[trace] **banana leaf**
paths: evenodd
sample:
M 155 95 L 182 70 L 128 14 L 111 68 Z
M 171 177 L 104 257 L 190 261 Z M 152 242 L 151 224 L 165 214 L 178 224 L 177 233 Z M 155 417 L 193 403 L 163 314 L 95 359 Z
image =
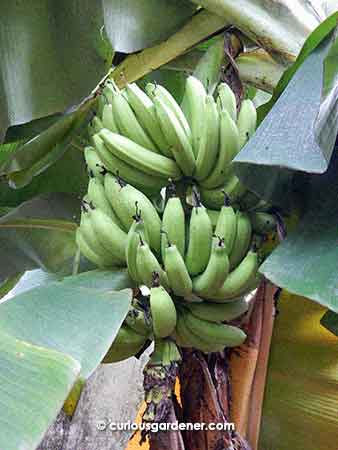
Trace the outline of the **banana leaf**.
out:
M 266 450 L 276 449 L 281 450 L 336 450 L 338 439 L 338 338 L 320 325 L 320 319 L 325 311 L 323 307 L 307 299 L 291 295 L 284 290 L 278 305 L 278 314 L 275 321 L 263 409 L 263 416 L 259 449 Z

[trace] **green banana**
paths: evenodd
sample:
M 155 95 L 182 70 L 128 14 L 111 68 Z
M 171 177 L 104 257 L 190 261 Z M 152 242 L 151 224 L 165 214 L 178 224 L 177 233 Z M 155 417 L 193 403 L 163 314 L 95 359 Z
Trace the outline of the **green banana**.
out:
M 110 132 L 109 130 L 103 129 L 99 134 L 110 152 L 115 156 L 130 165 L 152 176 L 158 177 L 169 178 L 175 180 L 181 178 L 181 171 L 175 162 L 171 159 L 159 154 L 155 154 L 127 138 L 118 134 Z
M 129 327 L 124 324 L 120 329 L 113 343 L 106 354 L 102 362 L 107 364 L 120 361 L 128 358 L 135 355 L 141 350 L 144 345 L 146 341 L 146 337 L 141 335 L 137 333 Z
M 228 276 L 222 287 L 218 291 L 210 293 L 206 299 L 211 301 L 223 303 L 237 298 L 247 293 L 248 289 L 251 288 L 256 277 L 259 265 L 257 252 L 249 251 L 242 261 Z
M 210 174 L 216 162 L 218 156 L 220 132 L 220 123 L 218 111 L 214 99 L 211 95 L 207 95 L 205 101 L 205 115 L 200 143 L 197 154 L 196 165 L 196 169 L 193 177 L 198 180 L 203 180 Z
M 237 211 L 237 227 L 235 240 L 233 244 L 232 250 L 229 256 L 231 270 L 237 266 L 242 260 L 246 254 L 250 246 L 251 241 L 252 237 L 252 228 L 250 218 L 247 213 Z
M 218 96 L 217 100 L 217 104 L 219 111 L 226 110 L 229 114 L 232 120 L 236 122 L 237 118 L 237 104 L 235 95 L 232 90 L 228 84 L 223 82 L 218 86 L 217 90 Z
M 277 224 L 276 218 L 273 215 L 266 212 L 254 212 L 250 214 L 250 219 L 252 226 L 253 231 L 259 234 L 268 234 L 273 231 L 276 230 Z
M 94 115 L 88 125 L 88 132 L 90 136 L 99 132 L 103 127 L 103 125 L 101 119 L 95 115 Z
M 246 313 L 249 307 L 249 303 L 242 298 L 234 302 L 222 304 L 206 302 L 200 303 L 193 303 L 187 304 L 187 307 L 193 315 L 201 319 L 208 321 L 217 323 L 226 321 L 228 322 L 233 320 L 237 318 Z
M 208 207 L 214 209 L 220 209 L 224 204 L 224 196 L 226 196 L 231 204 L 238 203 L 242 197 L 247 191 L 246 187 L 242 184 L 237 176 L 232 173 L 225 183 L 221 186 L 216 188 L 210 189 L 205 189 L 204 187 L 200 187 L 200 191 L 202 202 Z
M 253 103 L 250 99 L 245 99 L 242 103 L 240 110 L 238 115 L 237 124 L 239 135 L 239 144 L 241 149 L 247 142 L 250 138 L 255 132 L 257 124 L 257 114 L 256 109 Z
M 134 220 L 128 232 L 127 242 L 126 247 L 126 260 L 129 274 L 133 280 L 137 282 L 142 282 L 141 277 L 139 273 L 138 273 L 136 260 L 137 256 L 137 252 L 138 246 L 140 242 L 140 235 L 142 240 L 148 243 L 149 239 L 148 233 L 140 214 L 137 209 Z
M 105 249 L 98 238 L 98 236 L 93 227 L 92 223 L 90 219 L 90 210 L 89 206 L 83 203 L 81 216 L 80 223 L 80 227 L 81 233 L 87 244 L 100 258 L 105 266 L 113 266 L 116 261 L 112 253 Z
M 184 316 L 185 323 L 187 327 L 190 331 L 196 335 L 201 337 L 209 342 L 213 342 L 228 347 L 235 347 L 240 345 L 244 342 L 246 338 L 246 334 L 239 328 L 234 326 L 215 323 L 201 319 L 188 312 Z
M 183 111 L 188 120 L 192 135 L 192 140 L 193 152 L 197 158 L 200 143 L 202 139 L 202 132 L 205 119 L 205 99 L 207 94 L 203 85 L 200 80 L 193 76 L 189 76 L 186 81 L 185 92 L 182 104 Z
M 101 128 L 105 128 L 115 133 L 119 133 L 119 131 L 115 120 L 113 111 L 112 106 L 111 104 L 105 104 L 103 108 L 102 115 L 102 123 L 103 127 Z
M 169 285 L 167 275 L 161 267 L 156 257 L 152 252 L 149 247 L 147 243 L 142 240 L 140 235 L 140 242 L 137 251 L 136 262 L 137 268 L 137 272 L 140 276 L 143 284 L 150 288 L 153 284 L 154 274 L 158 274 L 162 286 L 168 289 Z
M 155 96 L 163 101 L 166 106 L 170 109 L 175 116 L 179 122 L 185 133 L 190 143 L 191 143 L 192 138 L 191 134 L 191 130 L 187 120 L 181 108 L 176 101 L 169 91 L 162 86 L 157 84 L 148 83 L 145 88 L 146 91 L 153 101 Z
M 172 157 L 172 155 L 169 149 L 169 145 L 164 134 L 159 126 L 153 102 L 149 97 L 135 82 L 131 84 L 127 84 L 126 91 L 128 97 L 129 103 L 133 110 L 138 120 L 145 130 L 146 130 L 153 141 L 157 146 L 160 152 L 165 156 Z
M 161 286 L 155 283 L 150 290 L 150 308 L 152 319 L 153 330 L 155 337 L 159 338 L 163 338 L 169 336 L 174 330 L 176 325 L 177 315 L 175 305 L 171 297 L 165 289 Z
M 128 101 L 122 92 L 113 91 L 112 108 L 116 122 L 118 128 L 121 134 L 130 140 L 151 152 L 158 152 L 157 148 L 148 136 L 141 125 L 138 121 Z
M 225 247 L 227 251 L 228 255 L 230 255 L 232 251 L 236 236 L 237 232 L 237 216 L 233 208 L 229 206 L 224 205 L 221 210 L 219 214 L 215 230 L 215 235 L 220 237 L 220 238 L 224 239 Z
M 164 261 L 165 250 L 168 245 L 168 239 L 170 243 L 175 245 L 183 258 L 185 254 L 185 213 L 180 198 L 176 196 L 171 196 L 168 200 L 165 207 L 162 219 L 162 229 L 165 233 L 162 233 L 161 244 L 161 254 Z M 169 191 L 173 189 L 173 188 L 169 186 Z M 173 193 L 168 195 L 176 195 L 172 192 Z M 168 193 L 168 187 L 167 190 Z
M 133 217 L 135 214 L 135 206 L 137 203 L 139 210 L 140 210 L 148 233 L 150 246 L 160 256 L 161 248 L 161 220 L 155 208 L 152 203 L 142 192 L 130 185 L 124 183 L 119 179 L 108 173 L 105 176 L 104 184 L 107 197 L 120 221 L 125 231 L 128 232 L 133 222 Z
M 107 169 L 114 174 L 119 176 L 132 185 L 148 194 L 159 192 L 162 188 L 168 184 L 168 179 L 157 177 L 149 175 L 117 158 L 108 150 L 103 141 L 98 135 L 93 135 L 91 140 L 104 164 Z
M 102 174 L 103 163 L 102 161 L 95 150 L 95 148 L 90 146 L 86 146 L 84 150 L 84 155 L 87 167 L 89 174 L 91 174 L 102 182 L 104 177 L 103 172 Z
M 158 119 L 163 132 L 170 147 L 170 150 L 183 173 L 187 176 L 191 176 L 195 169 L 195 160 L 192 148 L 188 138 L 185 133 L 183 128 L 174 114 L 165 104 L 161 99 L 155 96 L 154 101 L 155 108 Z
M 182 256 L 179 251 L 177 247 L 169 241 L 169 245 L 165 248 L 164 259 L 165 270 L 167 275 L 170 287 L 173 291 L 175 295 L 180 296 L 187 298 L 192 294 L 192 281 L 189 274 Z
M 220 211 L 211 209 L 207 209 L 207 212 L 209 216 L 210 220 L 212 224 L 213 230 L 216 227 L 217 223 L 220 213 Z
M 207 296 L 210 292 L 215 291 L 223 285 L 229 273 L 229 265 L 228 251 L 224 244 L 224 239 L 218 239 L 217 237 L 218 242 L 214 241 L 209 261 L 207 266 L 203 273 L 193 279 L 193 292 L 202 297 Z
M 206 178 L 201 181 L 201 185 L 205 188 L 212 189 L 221 185 L 225 182 L 230 163 L 240 150 L 240 142 L 239 133 L 236 124 L 232 119 L 227 111 L 224 110 L 220 112 L 220 142 L 218 158 L 210 174 Z
M 94 208 L 89 210 L 89 216 L 94 230 L 97 234 L 98 239 L 103 247 L 109 252 L 113 255 L 116 260 L 116 264 L 124 266 L 126 265 L 126 258 L 125 251 L 127 240 L 127 234 L 106 214 L 102 210 L 98 208 Z
M 90 261 L 100 268 L 105 268 L 109 267 L 109 266 L 105 260 L 99 255 L 97 253 L 94 249 L 91 248 L 83 235 L 80 227 L 78 227 L 76 231 L 76 243 L 81 253 Z
M 211 251 L 212 237 L 212 225 L 205 207 L 200 204 L 197 206 L 193 207 L 191 214 L 189 230 L 189 239 L 185 262 L 189 273 L 193 276 L 198 274 L 204 271 L 208 263 Z
M 154 351 L 151 356 L 149 363 L 153 365 L 170 366 L 173 362 L 177 362 L 181 360 L 181 355 L 174 341 L 170 339 L 156 338 L 155 343 Z
M 185 319 L 185 314 L 180 314 L 177 319 L 177 323 L 175 331 L 175 334 L 178 345 L 182 347 L 190 347 L 195 348 L 205 353 L 210 353 L 223 351 L 224 345 L 213 342 L 208 342 L 204 339 L 203 335 L 199 336 L 191 332 L 191 330 L 186 326 Z
M 132 306 L 129 310 L 127 315 L 125 319 L 125 323 L 133 330 L 139 334 L 143 336 L 148 337 L 151 332 L 151 327 L 149 322 L 144 311 L 136 307 Z
M 100 209 L 111 218 L 116 223 L 120 222 L 119 221 L 110 204 L 106 196 L 104 187 L 102 183 L 99 179 L 95 178 L 91 178 L 88 185 L 87 196 L 89 200 L 95 207 Z

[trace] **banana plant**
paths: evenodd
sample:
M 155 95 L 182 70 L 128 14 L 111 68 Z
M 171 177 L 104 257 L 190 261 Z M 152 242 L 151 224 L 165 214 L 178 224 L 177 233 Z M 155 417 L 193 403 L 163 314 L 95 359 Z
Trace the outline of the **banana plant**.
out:
M 235 108 L 250 98 L 257 107 L 259 128 L 233 161 L 234 176 L 262 202 L 273 204 L 281 243 L 265 242 L 266 258 L 259 271 L 265 278 L 284 290 L 277 303 L 278 290 L 265 282 L 261 283 L 244 327 L 249 339 L 236 350 L 205 358 L 201 352 L 177 354 L 172 345 L 156 346 L 145 375 L 148 408 L 143 416 L 145 421 L 162 421 L 160 412 L 167 411 L 171 421 L 175 421 L 178 411 L 171 399 L 176 377 L 180 379 L 181 412 L 186 422 L 204 418 L 208 421 L 235 421 L 236 433 L 178 433 L 169 441 L 161 434 L 150 439 L 151 448 L 185 450 L 226 448 L 257 449 L 334 449 L 338 428 L 333 411 L 337 409 L 338 399 L 334 387 L 337 383 L 336 363 L 338 296 L 336 228 L 337 224 L 337 64 L 337 1 L 262 1 L 198 0 L 95 1 L 91 3 L 75 0 L 64 2 L 27 1 L 11 3 L 0 0 L 6 13 L 0 15 L 0 52 L 3 62 L 0 68 L 0 241 L 3 258 L 0 262 L 0 311 L 1 333 L 0 356 L 0 402 L 6 406 L 0 410 L 1 448 L 35 450 L 62 406 L 71 415 L 84 383 L 101 362 L 113 363 L 112 349 L 120 339 L 124 324 L 147 323 L 147 314 L 136 315 L 143 297 L 135 287 L 136 272 L 132 278 L 124 268 L 95 268 L 89 259 L 80 255 L 78 225 L 91 210 L 90 201 L 80 204 L 87 191 L 88 178 L 84 148 L 88 143 L 88 124 L 98 123 L 95 113 L 103 106 L 99 100 L 137 80 L 142 87 L 164 84 L 185 112 L 197 105 L 189 105 L 185 91 L 187 76 L 193 74 L 211 99 L 220 81 L 228 82 L 234 92 Z M 168 245 L 164 264 L 170 284 L 175 283 L 175 272 L 183 242 Z M 174 324 L 176 319 L 166 291 L 152 284 L 151 269 L 144 283 L 151 287 L 151 303 L 164 302 Z M 175 167 L 159 155 L 156 160 L 163 171 L 157 180 L 149 174 L 149 189 L 166 177 L 179 177 Z M 204 290 L 205 278 L 192 282 L 188 274 L 183 283 L 185 291 Z M 181 161 L 185 177 L 191 177 L 188 139 L 177 158 L 185 151 L 186 160 Z M 163 101 L 155 100 L 157 111 L 167 129 L 170 125 Z M 150 401 L 164 373 L 168 376 L 158 403 Z M 149 264 L 150 252 L 160 251 L 161 242 L 150 243 L 141 265 Z M 139 354 L 149 345 L 148 334 L 132 344 Z M 136 214 L 134 226 L 146 243 L 147 230 L 139 226 L 134 202 L 130 207 Z M 156 318 L 158 338 L 164 333 L 160 308 Z M 179 213 L 191 207 L 185 191 L 172 198 L 187 200 Z M 153 157 L 138 161 L 141 169 L 150 170 Z M 152 207 L 163 213 L 162 199 L 152 198 Z M 99 131 L 100 137 L 109 145 L 112 133 Z M 229 372 L 233 381 L 233 404 L 229 401 Z M 146 199 L 139 197 L 140 211 L 149 208 Z M 119 140 L 120 155 L 132 156 Z M 191 235 L 189 245 L 201 241 L 198 233 Z M 191 267 L 203 256 L 201 252 L 190 259 Z M 209 217 L 196 213 L 199 225 Z M 224 253 L 222 235 L 216 252 Z M 121 185 L 128 199 L 135 195 Z M 146 129 L 161 139 L 157 129 Z M 131 247 L 140 244 L 128 236 Z M 106 255 L 105 245 L 101 241 L 101 255 Z M 206 154 L 201 168 L 212 158 Z M 192 128 L 203 129 L 203 120 Z

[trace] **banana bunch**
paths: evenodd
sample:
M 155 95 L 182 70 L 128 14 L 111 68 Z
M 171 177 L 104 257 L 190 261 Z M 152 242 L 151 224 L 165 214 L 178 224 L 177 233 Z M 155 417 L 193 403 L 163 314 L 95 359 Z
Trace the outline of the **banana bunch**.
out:
M 76 233 L 77 244 L 82 254 L 100 268 L 126 267 L 136 286 L 147 286 L 150 294 L 139 302 L 135 298 L 116 337 L 103 362 L 116 362 L 138 354 L 151 340 L 155 341 L 159 356 L 168 362 L 179 359 L 177 347 L 193 347 L 207 353 L 239 345 L 247 338 L 240 328 L 229 323 L 244 314 L 249 306 L 243 297 L 257 286 L 259 259 L 257 251 L 264 235 L 276 228 L 275 218 L 268 213 L 270 207 L 254 194 L 246 189 L 235 174 L 231 164 L 233 159 L 256 130 L 256 110 L 250 100 L 244 100 L 238 110 L 235 95 L 227 84 L 220 83 L 215 97 L 208 94 L 199 80 L 191 76 L 187 79 L 184 99 L 181 107 L 163 86 L 149 82 L 143 90 L 134 83 L 120 91 L 112 81 L 107 83 L 100 98 L 97 112 L 88 125 L 89 144 L 84 151 L 89 177 L 88 191 L 82 202 L 81 221 Z M 185 201 L 188 188 L 191 192 L 192 202 L 188 205 Z M 161 208 L 156 201 L 159 197 L 163 204 Z
M 235 95 L 227 84 L 223 83 L 218 87 L 216 100 L 212 95 L 208 95 L 203 85 L 197 78 L 191 76 L 187 78 L 184 100 L 181 107 L 170 93 L 161 85 L 148 83 L 144 91 L 135 83 L 129 84 L 121 91 L 110 79 L 106 84 L 100 99 L 97 113 L 89 123 L 88 130 L 90 141 L 105 168 L 148 195 L 152 195 L 168 185 L 168 180 L 192 179 L 205 190 L 205 205 L 213 209 L 212 202 L 208 206 L 208 199 L 214 189 L 226 189 L 225 185 L 229 183 L 229 189 L 237 191 L 233 194 L 236 198 L 246 190 L 238 186 L 239 180 L 228 181 L 231 172 L 231 161 L 255 131 L 257 118 L 255 108 L 251 100 L 244 100 L 238 114 Z

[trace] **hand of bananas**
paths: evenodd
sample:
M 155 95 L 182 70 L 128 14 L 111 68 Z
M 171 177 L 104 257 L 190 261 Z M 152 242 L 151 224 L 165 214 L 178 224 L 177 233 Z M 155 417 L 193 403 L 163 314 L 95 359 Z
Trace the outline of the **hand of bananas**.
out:
M 99 267 L 127 266 L 131 278 L 140 286 L 145 285 L 150 289 L 150 295 L 146 306 L 133 306 L 106 357 L 105 362 L 117 361 L 138 353 L 150 338 L 158 340 L 170 337 L 181 347 L 193 347 L 205 352 L 213 352 L 241 344 L 246 336 L 240 328 L 222 323 L 237 318 L 247 310 L 247 304 L 242 298 L 257 285 L 259 260 L 257 252 L 255 234 L 263 234 L 273 230 L 276 224 L 274 217 L 266 212 L 268 206 L 242 185 L 232 170 L 230 162 L 254 132 L 256 125 L 256 112 L 251 100 L 244 100 L 237 115 L 236 98 L 231 89 L 224 82 L 218 87 L 216 100 L 206 93 L 200 81 L 191 76 L 187 80 L 185 96 L 182 109 L 168 91 L 160 85 L 148 84 L 145 92 L 135 84 L 128 85 L 122 92 L 111 82 L 107 84 L 99 101 L 98 113 L 91 121 L 88 128 L 91 145 L 85 148 L 85 157 L 90 177 L 87 194 L 82 203 L 81 221 L 76 236 L 78 246 L 82 254 Z M 181 184 L 192 189 L 193 205 L 190 209 L 176 193 L 175 186 Z M 150 199 L 163 188 L 167 186 L 165 207 L 161 215 Z

